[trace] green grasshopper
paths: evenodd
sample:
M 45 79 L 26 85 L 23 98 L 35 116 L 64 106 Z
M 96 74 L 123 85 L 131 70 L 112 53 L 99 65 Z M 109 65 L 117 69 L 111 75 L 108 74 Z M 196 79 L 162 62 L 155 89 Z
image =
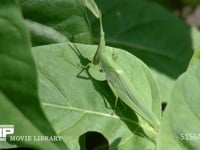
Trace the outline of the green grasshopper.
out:
M 108 52 L 106 51 L 105 44 L 104 33 L 102 25 L 102 19 L 101 12 L 99 16 L 100 26 L 100 41 L 92 63 L 95 65 L 99 64 L 99 65 L 104 73 L 109 86 L 113 92 L 117 99 L 116 100 L 115 105 L 117 104 L 117 100 L 119 98 L 128 106 L 133 110 L 142 118 L 153 128 L 153 131 L 156 135 L 160 123 L 156 116 L 147 108 L 146 108 L 144 103 L 141 99 L 140 95 L 137 92 L 133 85 L 132 85 L 130 80 L 126 75 L 122 69 L 118 66 L 116 62 L 115 62 L 117 58 L 113 57 L 115 56 L 110 56 Z

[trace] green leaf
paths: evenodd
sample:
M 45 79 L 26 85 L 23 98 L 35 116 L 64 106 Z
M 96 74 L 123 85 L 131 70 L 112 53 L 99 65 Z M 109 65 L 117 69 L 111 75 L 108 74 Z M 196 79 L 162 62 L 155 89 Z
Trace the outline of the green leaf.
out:
M 193 43 L 193 51 L 194 49 L 193 55 L 190 60 L 188 67 L 189 67 L 200 60 L 200 42 L 199 44 L 200 38 L 200 34 L 199 30 L 194 27 L 192 27 L 191 30 L 191 35 Z
M 36 23 L 34 25 L 38 24 L 37 25 L 38 26 L 34 28 L 34 30 L 30 30 L 31 33 L 33 46 L 34 45 L 41 45 L 61 42 L 59 36 L 53 37 L 55 38 L 50 38 L 48 33 L 52 31 L 53 30 L 58 32 L 63 36 L 64 36 L 71 41 L 83 43 L 91 43 L 91 37 L 90 26 L 87 19 L 85 6 L 83 2 L 83 0 L 62 0 L 56 1 L 42 0 L 44 1 L 38 0 L 20 0 L 20 4 L 23 12 L 23 16 L 27 19 L 31 20 L 32 21 Z M 41 30 L 41 28 L 45 28 L 46 32 L 42 34 L 40 34 Z M 31 29 L 32 26 L 29 26 L 32 24 L 28 24 L 29 27 Z M 42 27 L 38 27 L 39 24 Z M 50 29 L 50 31 L 48 30 L 46 29 Z
M 0 103 L 1 101 L 0 110 L 0 124 L 11 124 L 15 126 L 15 135 L 21 135 L 19 136 L 28 135 L 55 135 L 55 133 L 49 124 L 40 106 L 37 93 L 37 77 L 35 65 L 32 56 L 30 49 L 30 39 L 24 23 L 21 14 L 18 4 L 13 0 L 2 0 L 0 3 L 0 68 Z M 26 141 L 22 141 L 13 143 L 19 146 L 30 146 L 37 147 L 41 149 L 58 149 L 58 147 L 64 147 L 62 142 L 58 143 L 49 142 L 45 143 L 37 143 Z M 1 148 L 1 142 L 0 147 Z
M 194 53 L 191 59 L 188 67 L 189 67 L 194 64 L 198 62 L 200 59 L 200 47 L 199 47 L 195 49 L 194 52 Z
M 173 86 L 175 83 L 176 79 L 173 78 L 169 76 L 164 73 L 160 72 L 159 71 L 152 68 L 151 67 L 151 71 L 153 75 L 156 80 L 156 81 L 159 86 L 161 98 L 162 103 L 163 102 L 168 102 L 170 99 L 171 89 L 172 91 Z
M 181 2 L 184 0 L 176 0 L 178 1 L 170 0 L 145 0 L 148 1 L 155 2 L 162 6 L 162 7 L 166 8 L 173 13 L 176 11 L 179 11 L 177 12 L 181 11 L 181 10 L 184 6 L 185 5 Z M 179 15 L 179 12 L 178 14 L 174 13 L 176 14 L 174 15 Z
M 33 51 L 38 70 L 39 78 L 39 89 L 40 97 L 42 101 L 43 107 L 48 117 L 55 129 L 58 135 L 62 135 L 65 142 L 70 149 L 78 149 L 79 147 L 78 140 L 81 135 L 89 131 L 96 131 L 101 133 L 108 139 L 111 149 L 130 149 L 134 148 L 140 150 L 142 146 L 145 149 L 153 149 L 154 145 L 145 135 L 142 129 L 145 125 L 140 125 L 136 116 L 135 113 L 119 100 L 116 109 L 114 105 L 115 99 L 106 81 L 99 81 L 86 70 L 82 69 L 81 65 L 87 65 L 93 58 L 96 46 L 76 44 L 76 46 L 70 43 L 66 44 L 58 44 L 33 48 Z M 160 110 L 159 93 L 157 87 L 156 87 L 148 68 L 139 60 L 135 57 L 119 49 L 109 48 L 108 46 L 108 51 L 114 51 L 120 58 L 120 66 L 124 60 L 123 66 L 127 74 L 132 80 L 136 88 L 145 100 L 150 108 L 156 115 L 160 115 Z M 113 111 L 115 108 L 115 114 Z
M 200 38 L 200 32 L 197 28 L 193 27 L 191 29 L 191 35 L 192 39 L 193 47 L 194 50 L 200 47 L 200 42 L 199 44 Z
M 98 6 L 102 11 L 104 28 L 106 39 L 106 44 L 114 46 L 123 48 L 134 54 L 140 58 L 149 66 L 153 68 L 174 78 L 178 76 L 185 71 L 190 58 L 192 54 L 192 43 L 190 37 L 190 31 L 189 27 L 173 15 L 155 3 L 142 0 L 122 0 L 109 1 L 105 2 L 100 0 L 95 2 L 97 2 Z M 98 21 L 94 19 L 92 22 L 92 27 L 94 35 L 98 40 L 99 32 Z
M 196 63 L 190 67 L 188 71 L 178 78 L 174 87 L 171 94 L 171 98 L 167 107 L 162 120 L 160 132 L 158 140 L 158 150 L 168 150 L 170 145 L 170 150 L 198 150 L 200 146 L 200 134 L 199 130 L 200 122 L 200 113 L 199 109 L 200 101 L 200 96 L 199 92 L 200 86 L 200 63 Z
M 32 42 L 39 44 L 39 45 L 45 43 L 60 43 L 69 41 L 66 36 L 65 36 L 52 28 L 41 24 L 27 19 L 25 21 L 27 26 L 29 30 L 32 35 Z M 41 38 L 42 36 L 42 40 Z

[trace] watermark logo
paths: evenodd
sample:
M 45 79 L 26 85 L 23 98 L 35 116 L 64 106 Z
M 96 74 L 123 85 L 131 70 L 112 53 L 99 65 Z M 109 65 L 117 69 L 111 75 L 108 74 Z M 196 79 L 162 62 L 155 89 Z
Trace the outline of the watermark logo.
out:
M 0 125 L 0 142 L 3 141 L 12 141 L 16 142 L 21 141 L 28 141 L 41 142 L 39 141 L 45 142 L 45 141 L 47 142 L 52 141 L 50 142 L 60 141 L 62 140 L 62 136 L 53 136 L 37 135 L 39 136 L 33 135 L 12 135 L 10 134 L 14 134 L 14 125 Z M 8 137 L 6 136 L 11 135 Z
M 180 133 L 179 137 L 181 141 L 182 140 L 183 142 L 183 140 L 187 141 L 191 141 L 191 140 L 195 141 L 196 140 L 200 140 L 200 133 Z
M 6 141 L 6 136 L 9 134 L 14 134 L 14 125 L 0 125 L 0 141 Z

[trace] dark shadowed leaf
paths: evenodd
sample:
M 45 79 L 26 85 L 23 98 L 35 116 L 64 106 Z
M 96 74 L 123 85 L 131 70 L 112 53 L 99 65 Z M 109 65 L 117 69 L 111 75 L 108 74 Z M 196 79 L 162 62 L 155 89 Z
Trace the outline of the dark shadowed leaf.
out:
M 84 0 L 62 0 L 56 1 L 42 0 L 20 0 L 20 4 L 23 12 L 23 16 L 27 19 L 32 20 L 32 25 L 31 23 L 27 24 L 29 29 L 31 32 L 32 41 L 33 45 L 41 45 L 54 43 L 63 42 L 63 38 L 61 39 L 60 37 L 67 37 L 65 38 L 71 41 L 83 43 L 91 43 L 91 37 L 90 26 L 88 22 L 85 7 L 83 1 Z M 55 32 L 57 31 L 60 36 L 51 35 L 54 36 L 52 37 L 50 36 L 53 30 Z
M 30 48 L 31 47 L 30 40 L 27 30 L 26 30 L 18 4 L 13 0 L 2 0 L 0 3 L 0 38 L 1 36 L 0 45 L 0 104 L 0 124 L 10 124 L 15 126 L 15 135 L 19 135 L 23 136 L 28 135 L 56 135 L 45 117 L 40 105 L 38 98 L 37 91 L 37 78 L 35 65 L 32 56 Z M 19 146 L 27 146 L 36 147 L 39 149 L 50 149 L 55 150 L 59 147 L 66 148 L 62 142 L 58 143 L 49 142 L 43 143 L 24 141 L 19 142 L 13 142 Z M 0 148 L 2 146 L 0 142 Z

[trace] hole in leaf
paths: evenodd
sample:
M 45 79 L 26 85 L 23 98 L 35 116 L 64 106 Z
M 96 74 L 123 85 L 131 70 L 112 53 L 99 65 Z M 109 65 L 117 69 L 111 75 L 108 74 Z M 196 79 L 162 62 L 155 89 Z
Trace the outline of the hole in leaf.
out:
M 167 103 L 168 102 L 162 102 L 161 107 L 162 107 L 162 111 L 164 111 L 166 109 Z
M 80 150 L 108 150 L 109 148 L 109 144 L 107 140 L 101 133 L 95 132 L 86 132 L 86 133 L 80 136 L 79 138 Z

